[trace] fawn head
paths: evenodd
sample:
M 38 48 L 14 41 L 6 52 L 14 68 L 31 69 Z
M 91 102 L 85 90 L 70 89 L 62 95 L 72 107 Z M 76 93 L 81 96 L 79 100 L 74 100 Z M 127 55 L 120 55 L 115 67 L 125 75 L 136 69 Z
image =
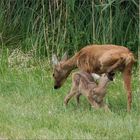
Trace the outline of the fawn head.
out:
M 53 71 L 54 85 L 54 89 L 57 89 L 61 87 L 69 74 L 69 70 L 63 67 L 63 65 L 66 61 L 67 59 L 67 54 L 65 53 L 59 62 L 58 59 L 56 55 L 54 54 L 53 53 L 52 59 Z

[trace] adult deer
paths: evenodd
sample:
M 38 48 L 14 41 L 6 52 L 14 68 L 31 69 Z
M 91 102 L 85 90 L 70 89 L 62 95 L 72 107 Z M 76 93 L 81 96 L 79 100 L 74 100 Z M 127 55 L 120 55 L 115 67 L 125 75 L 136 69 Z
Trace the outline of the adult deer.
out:
M 81 70 L 90 73 L 102 74 L 103 73 L 109 73 L 113 71 L 113 72 L 117 70 L 121 71 L 123 76 L 124 85 L 127 92 L 127 110 L 130 111 L 131 107 L 132 98 L 131 93 L 131 74 L 132 68 L 134 61 L 134 57 L 132 52 L 127 48 L 122 46 L 112 45 L 90 45 L 83 48 L 72 57 L 69 59 L 67 59 L 67 55 L 65 54 L 61 60 L 60 63 L 58 60 L 55 54 L 54 56 L 53 54 L 52 59 L 54 70 L 53 75 L 55 83 L 54 84 L 54 88 L 56 89 L 60 88 L 72 70 L 78 67 Z

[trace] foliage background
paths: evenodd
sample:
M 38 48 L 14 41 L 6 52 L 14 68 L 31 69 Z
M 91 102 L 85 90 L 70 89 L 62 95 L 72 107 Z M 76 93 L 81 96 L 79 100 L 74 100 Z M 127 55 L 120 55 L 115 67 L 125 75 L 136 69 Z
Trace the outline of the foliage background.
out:
M 138 47 L 138 16 L 139 12 L 138 9 L 139 5 L 138 0 L 39 0 L 0 0 L 0 44 L 1 48 L 9 48 L 10 50 L 14 48 L 21 48 L 25 51 L 32 50 L 36 56 L 46 56 L 50 57 L 51 53 L 54 52 L 61 55 L 66 49 L 71 55 L 82 47 L 88 44 L 106 44 L 104 43 L 122 45 L 126 46 L 132 50 L 137 57 Z

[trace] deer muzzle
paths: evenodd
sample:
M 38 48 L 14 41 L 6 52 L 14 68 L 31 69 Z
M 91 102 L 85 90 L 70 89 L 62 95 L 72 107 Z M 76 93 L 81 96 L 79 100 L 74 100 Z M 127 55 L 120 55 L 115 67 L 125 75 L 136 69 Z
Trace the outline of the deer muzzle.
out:
M 57 89 L 61 87 L 56 85 L 55 84 L 54 89 Z

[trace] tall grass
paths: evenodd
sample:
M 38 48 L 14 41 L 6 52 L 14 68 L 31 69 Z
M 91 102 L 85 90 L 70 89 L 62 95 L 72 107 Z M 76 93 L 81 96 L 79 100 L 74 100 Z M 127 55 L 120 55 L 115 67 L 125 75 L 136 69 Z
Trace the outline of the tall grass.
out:
M 138 7 L 139 5 L 137 0 L 129 0 L 125 1 L 119 0 L 82 0 L 84 1 L 76 0 L 46 0 L 48 1 L 42 0 L 41 1 L 35 0 L 29 1 L 31 0 L 8 0 L 4 1 L 0 1 L 0 41 L 1 45 L 11 48 L 21 47 L 23 50 L 27 51 L 32 49 L 36 55 L 44 55 L 50 57 L 50 54 L 55 51 L 58 54 L 60 54 L 67 50 L 71 53 L 75 51 L 88 44 L 102 44 L 106 43 L 123 45 L 129 47 L 137 56 L 138 36 Z

